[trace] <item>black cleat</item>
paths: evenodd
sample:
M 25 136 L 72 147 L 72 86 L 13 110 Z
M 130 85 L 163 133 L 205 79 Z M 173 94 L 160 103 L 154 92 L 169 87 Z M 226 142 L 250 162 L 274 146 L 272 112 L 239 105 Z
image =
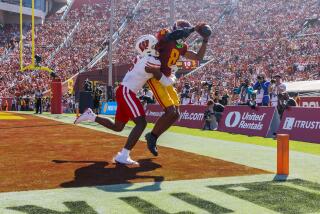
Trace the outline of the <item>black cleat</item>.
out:
M 154 156 L 158 156 L 158 152 L 156 144 L 157 138 L 150 133 L 147 133 L 145 136 L 146 142 L 147 140 L 147 145 L 149 150 Z

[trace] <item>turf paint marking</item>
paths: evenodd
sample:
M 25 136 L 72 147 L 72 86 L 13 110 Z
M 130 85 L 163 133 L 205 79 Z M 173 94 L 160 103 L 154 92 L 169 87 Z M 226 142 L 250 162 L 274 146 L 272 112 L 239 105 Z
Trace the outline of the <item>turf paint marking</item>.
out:
M 155 213 L 160 214 L 171 214 L 159 208 L 153 204 L 138 197 L 133 196 L 131 197 L 121 197 L 120 199 L 136 209 L 141 213 L 146 214 L 151 214 Z M 182 211 L 174 214 L 191 214 L 194 212 L 186 211 Z
M 240 186 L 236 186 L 238 187 L 232 187 L 228 188 L 230 189 L 238 191 L 245 191 L 250 189 Z
M 240 191 L 236 189 L 239 185 L 234 184 L 230 185 L 212 186 L 208 187 L 251 202 L 258 205 L 274 211 L 283 213 L 288 214 L 311 213 L 318 212 L 320 211 L 320 185 L 312 182 L 295 179 L 284 182 L 278 182 L 274 181 L 270 182 L 261 182 L 241 184 L 241 187 L 249 189 L 245 191 Z M 312 189 L 311 191 L 307 189 Z
M 18 213 L 33 214 L 43 213 L 52 214 L 80 214 L 84 213 L 89 214 L 108 213 L 107 211 L 119 212 L 123 209 L 128 213 L 136 213 L 149 214 L 153 213 L 166 214 L 174 213 L 174 214 L 197 213 L 229 213 L 242 211 L 240 213 L 259 213 L 278 212 L 286 214 L 313 213 L 319 213 L 320 209 L 320 184 L 298 179 L 293 179 L 285 182 L 273 181 L 250 182 L 231 184 L 204 185 L 200 191 L 193 192 L 191 189 L 186 188 L 186 192 L 181 192 L 177 189 L 161 194 L 161 192 L 151 192 L 147 191 L 146 195 L 135 194 L 134 192 L 116 192 L 117 196 L 113 195 L 111 196 L 107 190 L 101 191 L 94 188 L 81 188 L 72 190 L 70 193 L 65 192 L 61 195 L 61 190 L 56 190 L 59 194 L 53 194 L 48 190 L 46 194 L 45 202 L 39 202 L 43 196 L 43 191 L 29 202 L 25 201 L 26 196 L 21 197 L 17 197 L 16 202 L 9 202 L 8 199 L 12 193 L 3 193 L 9 197 L 2 202 L 8 205 L 0 206 L 6 210 L 0 210 L 0 213 L 7 213 L 9 209 Z M 59 209 L 55 206 L 46 207 L 46 205 L 52 199 L 60 198 L 60 196 L 64 198 L 52 204 L 59 204 Z M 248 205 L 248 207 L 238 209 L 236 204 L 238 199 L 242 199 L 244 204 Z M 166 198 L 166 202 L 158 203 L 161 198 Z M 110 198 L 115 205 L 107 204 Z M 97 197 L 102 200 L 92 200 L 92 196 Z M 77 194 L 72 197 L 72 191 Z M 178 210 L 173 210 L 177 206 Z M 213 189 L 215 193 L 211 194 Z M 232 205 L 228 205 L 229 201 Z M 67 194 L 67 197 L 62 195 Z
M 233 212 L 233 210 L 227 209 L 216 204 L 210 201 L 205 200 L 197 197 L 188 193 L 172 193 L 171 195 L 177 198 L 195 206 L 199 208 L 207 211 L 210 213 L 229 213 Z
M 29 205 L 14 207 L 10 207 L 6 208 L 9 209 L 22 212 L 28 214 L 38 214 L 42 213 L 49 214 L 92 214 L 98 214 L 97 212 L 84 201 L 73 201 L 75 202 L 70 201 L 68 202 L 63 202 L 63 203 L 70 211 L 61 212 L 36 206 L 34 205 Z
M 0 112 L 0 120 L 25 120 L 25 118 L 21 116 L 19 116 L 9 113 L 4 112 Z
M 229 213 L 233 212 L 233 211 L 226 208 L 220 206 L 210 201 L 204 200 L 191 194 L 187 193 L 172 193 L 171 195 L 187 203 L 209 212 L 210 213 L 218 213 L 216 214 L 223 213 Z M 139 211 L 140 213 L 147 214 L 155 213 L 160 214 L 169 214 L 169 212 L 167 212 L 159 208 L 153 204 L 138 197 L 121 197 L 120 199 L 122 200 Z M 178 212 L 179 214 L 186 213 L 194 213 L 190 211 L 181 211 L 183 212 Z
M 7 207 L 7 209 L 18 211 L 28 214 L 37 214 L 41 213 L 52 214 L 84 214 L 82 213 L 91 214 L 98 214 L 95 210 L 84 201 L 69 201 L 62 203 L 70 210 L 62 212 L 45 208 L 38 206 L 32 205 L 28 205 L 13 207 Z M 195 206 L 199 208 L 207 211 L 210 213 L 229 213 L 233 212 L 232 210 L 222 207 L 210 201 L 204 200 L 191 194 L 187 193 L 172 193 L 171 195 L 187 203 Z M 119 199 L 125 202 L 129 205 L 134 208 L 139 212 L 145 214 L 157 213 L 158 214 L 170 214 L 170 213 L 145 200 L 135 196 L 128 197 L 120 197 Z M 181 211 L 174 214 L 193 214 L 193 212 L 189 211 Z

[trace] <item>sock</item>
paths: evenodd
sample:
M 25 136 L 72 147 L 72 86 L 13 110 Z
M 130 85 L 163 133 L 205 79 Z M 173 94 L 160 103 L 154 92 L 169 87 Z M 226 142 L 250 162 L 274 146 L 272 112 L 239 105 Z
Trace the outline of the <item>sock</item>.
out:
M 158 136 L 152 132 L 151 131 L 151 135 L 157 139 L 158 139 Z
M 121 154 L 126 156 L 127 158 L 129 156 L 130 152 L 131 151 L 125 148 L 124 147 L 121 151 Z

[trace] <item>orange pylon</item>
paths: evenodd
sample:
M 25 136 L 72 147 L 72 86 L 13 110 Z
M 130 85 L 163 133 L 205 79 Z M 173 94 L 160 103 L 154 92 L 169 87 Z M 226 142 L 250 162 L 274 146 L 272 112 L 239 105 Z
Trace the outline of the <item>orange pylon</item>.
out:
M 280 175 L 289 175 L 289 135 L 287 134 L 278 134 L 277 137 L 277 174 Z

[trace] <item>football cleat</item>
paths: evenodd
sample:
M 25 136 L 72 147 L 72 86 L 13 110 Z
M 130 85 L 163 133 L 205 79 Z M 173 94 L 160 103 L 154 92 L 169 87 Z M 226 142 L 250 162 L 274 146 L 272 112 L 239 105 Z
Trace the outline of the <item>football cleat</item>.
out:
M 114 159 L 115 162 L 118 163 L 128 165 L 139 165 L 139 163 L 131 159 L 131 157 L 129 156 L 124 155 L 120 152 L 118 152 L 118 153 Z
M 74 124 L 78 124 L 82 122 L 87 121 L 94 122 L 97 116 L 89 107 L 83 114 L 74 121 Z
M 148 133 L 145 136 L 146 142 L 147 140 L 147 145 L 149 150 L 154 156 L 158 156 L 158 152 L 156 144 L 157 139 L 150 133 L 152 132 Z

